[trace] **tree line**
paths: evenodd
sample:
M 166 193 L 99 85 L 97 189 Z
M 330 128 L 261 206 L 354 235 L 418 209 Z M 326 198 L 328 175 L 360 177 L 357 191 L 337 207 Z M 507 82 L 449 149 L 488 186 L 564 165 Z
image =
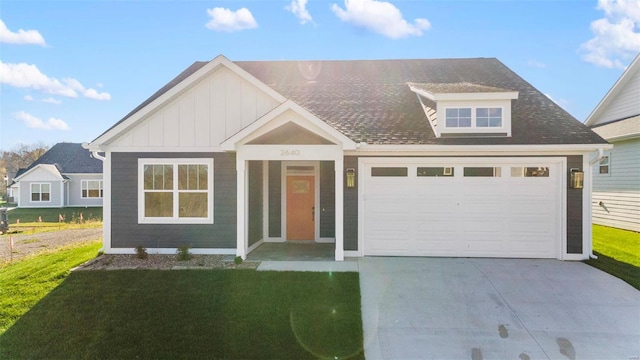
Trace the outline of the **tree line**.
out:
M 50 146 L 43 143 L 43 142 L 32 144 L 20 144 L 9 150 L 5 151 L 0 151 L 0 180 L 0 196 L 4 197 L 7 193 L 7 181 L 9 181 L 8 177 L 10 174 L 14 174 L 21 168 L 25 168 L 49 150 Z

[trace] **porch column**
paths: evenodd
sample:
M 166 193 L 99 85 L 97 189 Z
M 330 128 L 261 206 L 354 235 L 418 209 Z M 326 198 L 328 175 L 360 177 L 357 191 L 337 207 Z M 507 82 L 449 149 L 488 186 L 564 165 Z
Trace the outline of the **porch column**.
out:
M 237 179 L 237 230 L 237 248 L 236 255 L 241 257 L 242 259 L 246 259 L 247 251 L 245 244 L 245 225 L 246 221 L 245 216 L 246 212 L 245 207 L 246 167 L 246 162 L 242 159 L 238 158 L 236 159 Z
M 344 261 L 344 247 L 343 243 L 344 229 L 344 176 L 344 161 L 342 156 L 339 159 L 335 161 L 335 261 Z

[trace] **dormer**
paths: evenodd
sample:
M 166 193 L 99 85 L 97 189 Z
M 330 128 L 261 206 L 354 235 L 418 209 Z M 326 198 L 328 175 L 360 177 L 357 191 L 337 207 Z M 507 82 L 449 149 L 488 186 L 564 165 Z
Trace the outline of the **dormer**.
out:
M 500 88 L 470 83 L 408 83 L 409 88 L 416 93 L 436 137 L 511 137 L 511 101 L 518 98 L 518 92 Z

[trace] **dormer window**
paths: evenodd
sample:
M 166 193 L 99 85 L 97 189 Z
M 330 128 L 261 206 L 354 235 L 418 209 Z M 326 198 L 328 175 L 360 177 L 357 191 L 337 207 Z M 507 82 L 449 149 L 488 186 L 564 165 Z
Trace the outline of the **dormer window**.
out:
M 450 128 L 471 128 L 475 127 L 480 128 L 498 128 L 502 127 L 502 107 L 480 107 L 470 108 L 446 108 L 445 113 L 445 127 Z
M 471 127 L 471 119 L 472 121 L 471 112 L 471 108 L 446 108 L 446 119 L 445 121 L 446 127 L 452 127 L 450 128 L 457 127 Z
M 489 86 L 467 83 L 421 84 L 409 83 L 410 89 L 416 93 L 429 122 L 437 137 L 494 136 L 511 136 L 511 101 L 518 98 L 518 92 Z

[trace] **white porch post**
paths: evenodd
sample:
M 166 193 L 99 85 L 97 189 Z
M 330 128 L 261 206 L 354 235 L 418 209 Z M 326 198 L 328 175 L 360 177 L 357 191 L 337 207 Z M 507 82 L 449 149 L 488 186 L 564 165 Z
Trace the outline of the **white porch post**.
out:
M 343 174 L 344 162 L 343 157 L 341 157 L 335 161 L 335 261 L 344 261 L 344 247 L 343 243 L 344 227 L 344 185 Z
M 245 216 L 245 194 L 246 172 L 246 160 L 239 158 L 236 159 L 237 179 L 237 248 L 236 255 L 241 257 L 242 259 L 246 259 L 247 251 L 245 244 L 245 225 L 246 221 Z

